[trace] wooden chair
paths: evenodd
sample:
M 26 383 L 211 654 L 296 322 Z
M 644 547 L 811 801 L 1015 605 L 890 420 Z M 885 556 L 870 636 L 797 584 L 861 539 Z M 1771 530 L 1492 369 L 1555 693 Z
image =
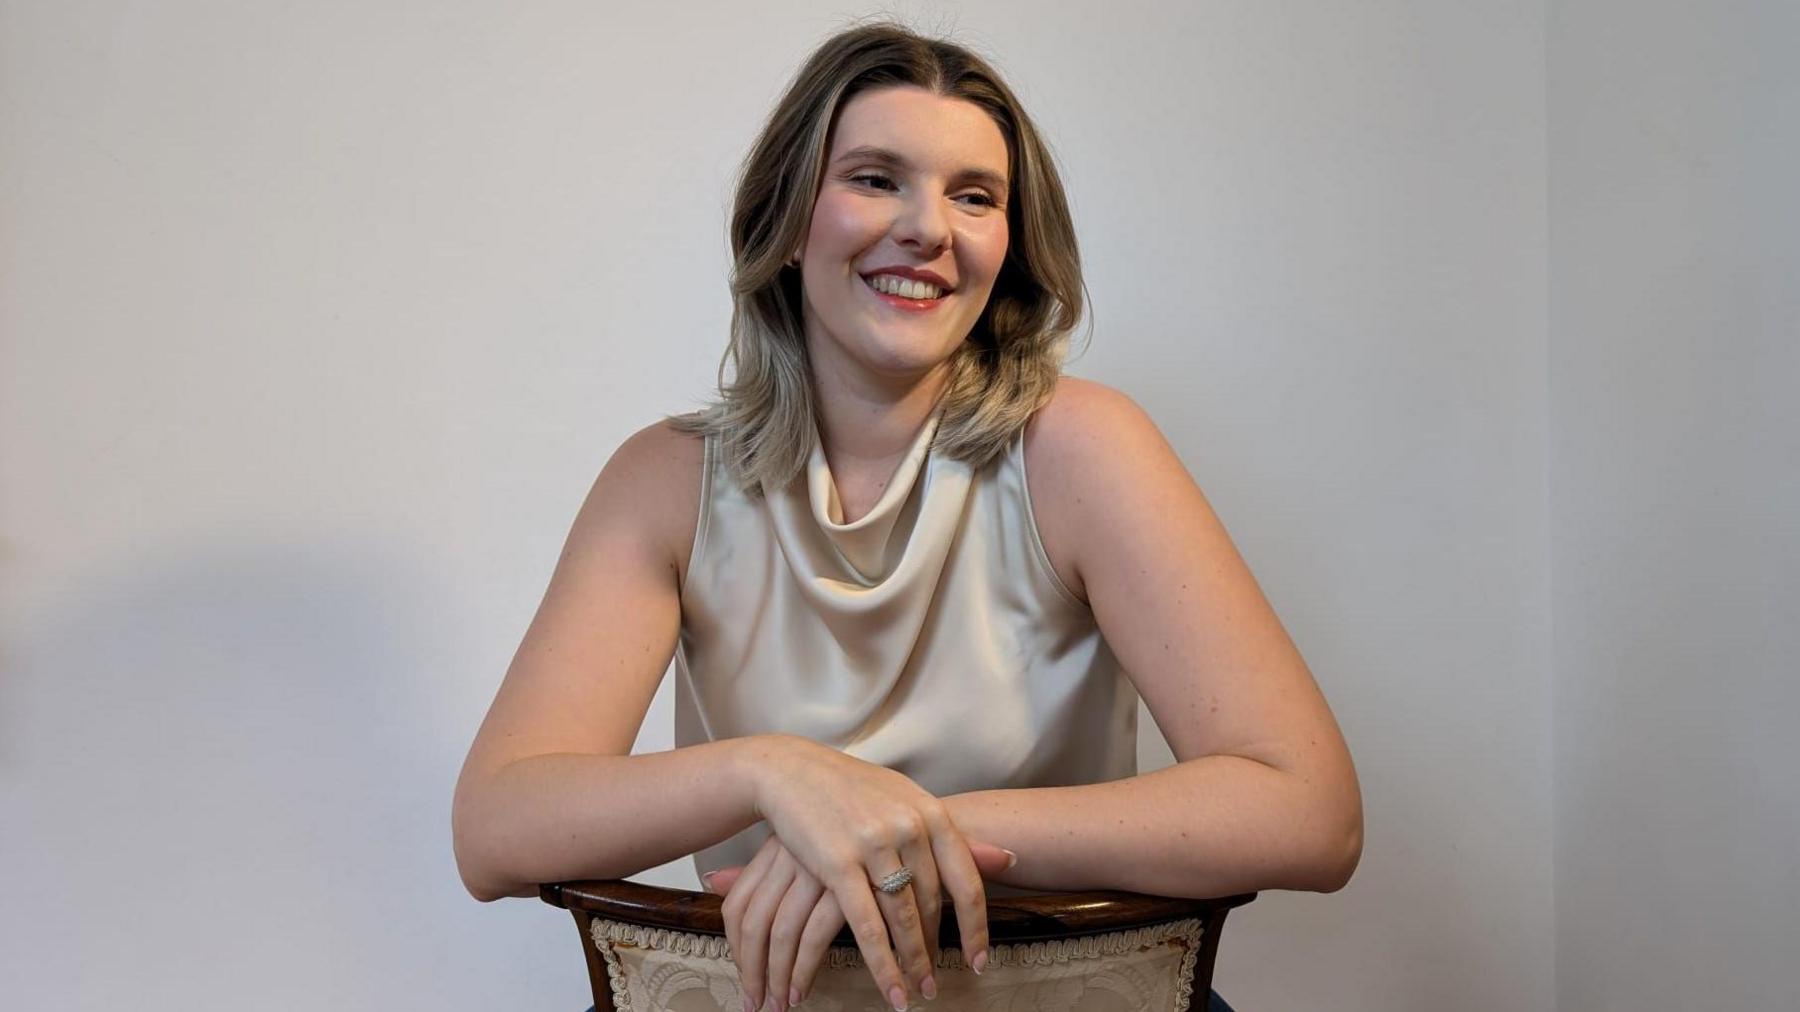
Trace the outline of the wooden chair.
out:
M 989 898 L 990 963 L 980 977 L 965 967 L 952 908 L 946 902 L 942 917 L 937 999 L 923 1007 L 942 1010 L 1061 1007 L 1084 1012 L 1138 1012 L 1147 1009 L 1200 1012 L 1206 1007 L 1220 933 L 1228 910 L 1254 900 L 1255 893 L 1212 900 L 1169 899 L 1119 892 L 1084 892 Z M 541 899 L 571 912 L 581 933 L 596 1012 L 741 1012 L 743 998 L 725 937 L 718 896 L 624 881 L 587 881 L 541 885 Z M 841 930 L 802 1008 L 881 1011 L 888 1008 L 869 977 L 851 932 Z

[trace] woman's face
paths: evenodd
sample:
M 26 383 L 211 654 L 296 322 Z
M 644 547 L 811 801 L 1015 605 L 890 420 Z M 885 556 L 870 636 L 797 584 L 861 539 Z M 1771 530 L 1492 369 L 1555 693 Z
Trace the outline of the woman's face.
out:
M 857 94 L 840 112 L 801 258 L 806 338 L 816 377 L 851 381 L 912 381 L 943 365 L 971 331 L 984 309 L 1007 250 L 1008 148 L 999 126 L 976 104 L 914 87 L 886 87 Z M 888 295 L 876 289 L 898 281 L 903 271 L 934 274 L 939 291 L 911 289 Z

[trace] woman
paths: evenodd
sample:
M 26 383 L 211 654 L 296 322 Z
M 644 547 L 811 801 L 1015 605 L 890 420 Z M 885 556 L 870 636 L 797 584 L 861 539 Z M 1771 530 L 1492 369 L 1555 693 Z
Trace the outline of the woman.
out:
M 1084 295 L 1070 216 L 1051 157 L 1019 103 L 989 65 L 960 47 L 880 23 L 832 37 L 803 66 L 747 159 L 730 228 L 735 259 L 732 378 L 710 410 L 646 427 L 616 451 L 581 508 L 545 597 L 472 748 L 458 785 L 453 817 L 459 870 L 476 898 L 534 894 L 537 882 L 627 876 L 689 853 L 720 893 L 749 1008 L 782 1008 L 805 997 L 831 937 L 848 922 L 880 991 L 896 1007 L 937 994 L 935 940 L 944 900 L 953 903 L 971 969 L 987 960 L 986 886 L 1026 890 L 1114 889 L 1204 898 L 1271 888 L 1335 891 L 1349 878 L 1362 847 L 1360 794 L 1345 743 L 1314 681 L 1203 496 L 1152 422 L 1123 394 L 1058 374 Z M 627 754 L 671 655 L 678 675 L 677 748 L 645 756 Z M 1179 763 L 1135 776 L 1135 700 L 1141 694 Z

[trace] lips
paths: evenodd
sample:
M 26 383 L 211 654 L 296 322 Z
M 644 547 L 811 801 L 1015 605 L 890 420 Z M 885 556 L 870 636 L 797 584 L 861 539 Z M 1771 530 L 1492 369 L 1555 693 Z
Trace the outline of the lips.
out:
M 873 289 L 884 294 L 915 300 L 934 300 L 948 294 L 947 290 L 927 282 L 902 278 L 889 274 L 879 274 L 864 278 L 866 284 Z
M 871 280 L 876 277 L 886 275 L 905 280 L 921 282 L 935 286 L 947 294 L 954 290 L 954 286 L 934 271 L 902 265 L 893 265 L 877 268 L 861 274 L 865 280 Z
M 891 307 L 910 312 L 922 312 L 931 310 L 943 304 L 952 292 L 947 290 L 935 298 L 910 298 L 905 296 L 883 292 L 875 288 L 869 278 L 864 278 L 865 287 L 873 297 Z

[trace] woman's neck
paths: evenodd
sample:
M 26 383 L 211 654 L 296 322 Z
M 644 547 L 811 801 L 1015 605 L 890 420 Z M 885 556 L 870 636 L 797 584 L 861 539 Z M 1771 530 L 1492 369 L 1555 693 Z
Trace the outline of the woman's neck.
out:
M 936 407 L 950 375 L 946 365 L 911 382 L 845 382 L 838 376 L 814 376 L 814 405 L 822 448 L 834 473 L 889 469 L 910 447 L 920 429 Z

